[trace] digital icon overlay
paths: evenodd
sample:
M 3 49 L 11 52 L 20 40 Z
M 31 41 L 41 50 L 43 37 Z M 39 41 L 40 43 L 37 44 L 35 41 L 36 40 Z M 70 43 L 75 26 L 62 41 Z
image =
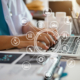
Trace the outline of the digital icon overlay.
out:
M 17 37 L 13 37 L 11 40 L 11 44 L 14 46 L 18 46 L 20 43 L 20 39 Z

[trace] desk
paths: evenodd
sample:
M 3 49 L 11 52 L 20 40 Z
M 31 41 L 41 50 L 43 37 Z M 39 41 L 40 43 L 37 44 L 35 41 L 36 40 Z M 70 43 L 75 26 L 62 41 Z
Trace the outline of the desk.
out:
M 69 73 L 67 74 L 69 75 L 65 77 L 60 80 L 80 80 L 80 60 L 75 60 L 75 66 L 72 68 L 68 68 L 70 67 L 66 66 L 65 72 Z M 17 49 L 13 50 L 8 50 L 5 52 L 9 52 L 7 51 L 12 52 L 21 52 L 25 49 Z M 68 60 L 63 60 L 63 59 L 60 61 L 66 61 Z
M 61 79 L 62 80 L 80 80 L 80 60 L 75 60 L 75 66 L 73 68 L 69 68 L 67 65 L 66 68 L 64 72 L 67 72 L 68 74 L 68 76 Z M 66 59 L 65 61 L 67 61 Z

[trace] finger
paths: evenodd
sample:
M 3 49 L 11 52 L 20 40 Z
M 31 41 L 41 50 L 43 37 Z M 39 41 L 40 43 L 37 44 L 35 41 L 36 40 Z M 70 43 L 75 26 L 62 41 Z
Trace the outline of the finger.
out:
M 48 31 L 49 34 L 56 40 L 58 39 L 55 37 L 57 37 L 54 32 Z
M 57 33 L 50 31 L 45 31 L 45 33 L 47 33 L 51 35 L 55 40 L 57 40 L 56 36 L 57 37 L 55 34 Z
M 37 47 L 38 46 L 46 50 L 50 49 L 49 48 L 49 47 L 45 45 L 38 41 L 37 43 Z
M 56 43 L 54 41 L 49 34 L 45 34 L 50 43 L 50 47 L 51 46 Z
M 57 29 L 54 29 L 52 30 L 57 38 L 58 40 L 59 36 Z
M 47 39 L 45 34 L 43 33 L 38 37 L 37 41 L 44 42 L 45 42 L 48 47 L 50 47 L 50 43 L 48 39 Z
M 18 48 L 23 48 L 27 47 L 31 45 L 32 46 L 34 46 L 34 41 L 21 41 L 19 45 L 18 44 Z M 49 47 L 45 45 L 38 41 L 37 42 L 37 46 L 38 46 L 46 50 L 50 48 Z

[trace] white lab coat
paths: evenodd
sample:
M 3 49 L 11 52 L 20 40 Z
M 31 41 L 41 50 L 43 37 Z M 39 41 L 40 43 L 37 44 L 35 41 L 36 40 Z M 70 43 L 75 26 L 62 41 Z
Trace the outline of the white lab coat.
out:
M 27 22 L 28 21 L 32 20 L 32 17 L 30 13 L 24 3 L 23 0 L 2 0 L 2 4 L 3 8 L 4 16 L 9 28 L 11 36 L 12 35 L 18 35 L 22 34 L 22 29 L 23 21 Z M 12 13 L 12 17 L 11 14 L 10 13 Z M 8 6 L 9 6 L 9 7 L 8 8 Z

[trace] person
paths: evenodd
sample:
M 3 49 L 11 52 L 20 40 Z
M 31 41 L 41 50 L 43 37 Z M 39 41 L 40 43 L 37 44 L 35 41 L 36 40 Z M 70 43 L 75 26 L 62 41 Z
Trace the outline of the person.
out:
M 43 30 L 36 27 L 31 23 L 32 17 L 30 13 L 24 3 L 23 0 L 0 0 L 0 20 L 1 18 L 0 23 L 0 50 L 2 50 L 14 48 L 22 48 L 26 47 L 30 45 L 33 45 L 34 47 L 34 39 L 32 40 L 28 40 L 26 37 L 26 35 L 22 35 L 20 34 L 25 34 L 30 31 L 32 31 L 36 36 L 37 32 Z M 51 32 L 47 32 L 50 34 L 46 34 L 46 32 L 42 33 L 38 38 L 37 41 L 37 45 L 42 48 L 48 50 L 46 49 L 50 49 L 48 48 L 53 45 L 57 39 L 55 35 L 53 35 L 55 34 Z M 20 44 L 17 46 L 13 46 L 11 43 L 11 39 L 15 37 L 18 37 L 20 40 Z M 45 45 L 40 42 L 44 42 L 47 44 Z M 50 36 L 50 35 L 53 37 L 52 39 Z M 55 31 L 57 32 L 56 29 Z M 20 35 L 22 36 L 19 36 Z

